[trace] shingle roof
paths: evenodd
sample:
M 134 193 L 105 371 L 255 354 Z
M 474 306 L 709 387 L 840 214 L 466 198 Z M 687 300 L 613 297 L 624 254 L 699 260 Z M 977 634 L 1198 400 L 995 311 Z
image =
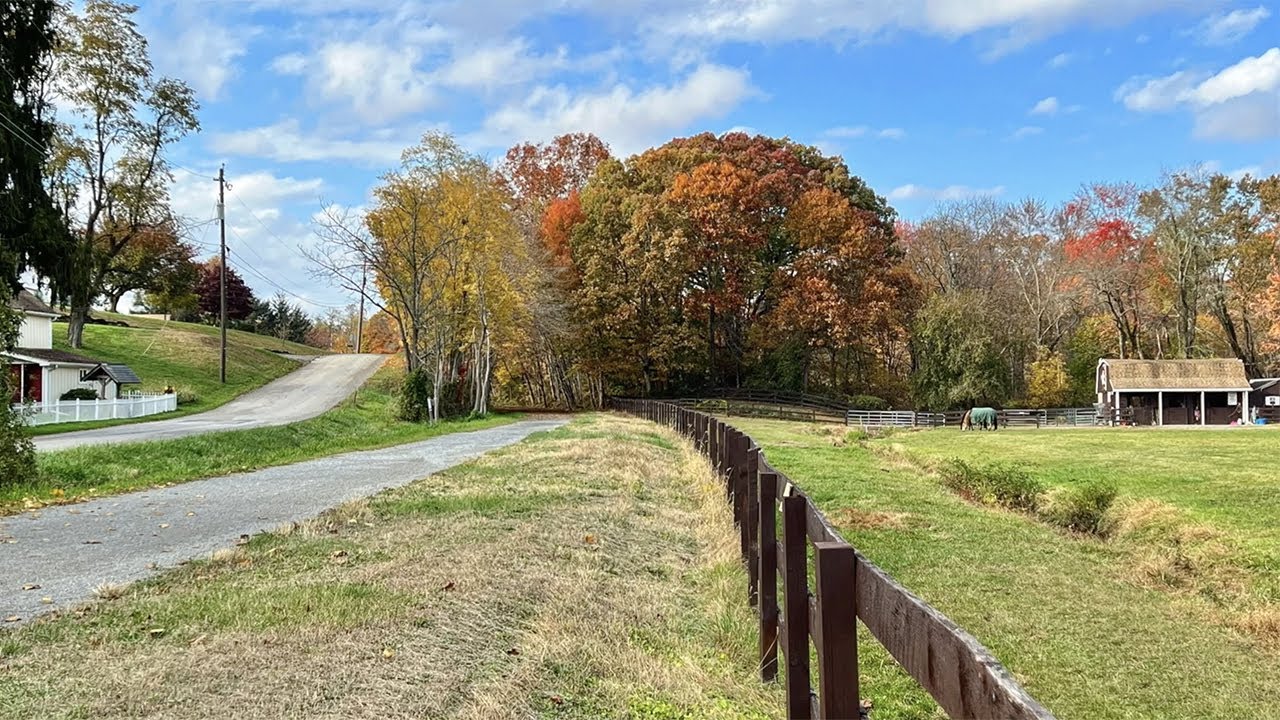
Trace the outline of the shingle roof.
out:
M 97 365 L 99 361 L 73 353 L 55 349 L 21 348 L 15 348 L 8 353 L 9 355 L 35 359 L 53 363 L 91 365 Z
M 59 313 L 41 300 L 28 290 L 22 288 L 19 293 L 11 298 L 9 302 L 10 306 L 25 312 L 46 314 L 51 315 L 58 315 Z
M 1105 363 L 1108 369 L 1110 387 L 1115 390 L 1154 390 L 1171 389 L 1196 390 L 1249 390 L 1251 386 L 1242 362 L 1238 359 L 1166 360 L 1128 360 L 1106 359 Z
M 84 380 L 97 380 L 105 377 L 113 381 L 118 385 L 141 384 L 141 379 L 133 370 L 126 365 L 120 364 L 110 364 L 104 363 L 85 374 Z

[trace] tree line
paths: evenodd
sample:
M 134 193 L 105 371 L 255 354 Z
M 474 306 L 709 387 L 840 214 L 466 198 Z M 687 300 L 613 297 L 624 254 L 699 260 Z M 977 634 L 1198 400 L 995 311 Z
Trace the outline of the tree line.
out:
M 356 292 L 366 271 L 375 279 L 368 294 L 378 311 L 366 326 L 366 346 L 402 353 L 406 366 L 430 375 L 420 383 L 434 402 L 482 413 L 495 392 L 506 405 L 597 407 L 606 395 L 679 396 L 706 393 L 722 387 L 756 387 L 826 394 L 865 407 L 958 408 L 977 404 L 1047 406 L 1093 404 L 1093 373 L 1099 357 L 1145 358 L 1240 357 L 1252 376 L 1275 374 L 1280 356 L 1280 274 L 1276 270 L 1280 207 L 1280 177 L 1235 179 L 1198 170 L 1170 173 L 1150 188 L 1120 183 L 1087 186 L 1056 208 L 1034 199 L 1011 202 L 982 198 L 946 203 L 919 221 L 906 222 L 840 159 L 790 140 L 733 133 L 682 138 L 621 160 L 593 135 L 571 133 L 546 144 L 519 144 L 491 167 L 446 135 L 430 134 L 382 181 L 374 207 L 363 216 L 331 215 L 321 228 L 328 242 L 315 259 L 322 273 Z

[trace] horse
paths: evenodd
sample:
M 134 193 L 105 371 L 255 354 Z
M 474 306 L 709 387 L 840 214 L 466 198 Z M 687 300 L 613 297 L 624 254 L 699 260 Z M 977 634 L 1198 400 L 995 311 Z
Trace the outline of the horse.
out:
M 973 424 L 971 415 L 973 410 L 966 410 L 963 415 L 960 423 L 962 431 L 969 431 L 973 430 Z
M 972 409 L 967 413 L 969 421 L 970 430 L 975 423 L 984 430 L 990 430 L 994 431 L 998 429 L 998 413 L 994 408 L 986 407 L 978 407 Z

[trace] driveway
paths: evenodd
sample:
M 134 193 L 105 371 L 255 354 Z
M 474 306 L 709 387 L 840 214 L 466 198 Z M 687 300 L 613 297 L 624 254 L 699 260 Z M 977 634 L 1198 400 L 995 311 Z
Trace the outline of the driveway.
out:
M 355 452 L 242 474 L 231 475 L 0 518 L 0 618 L 19 617 L 23 622 L 35 615 L 91 598 L 96 585 L 132 582 L 162 569 L 234 544 L 242 537 L 314 516 L 331 507 L 405 484 L 522 440 L 534 432 L 561 427 L 567 420 L 529 420 L 483 430 L 452 434 L 385 449 Z
M 288 424 L 320 415 L 338 404 L 361 386 L 385 362 L 386 356 L 370 354 L 340 354 L 318 357 L 290 373 L 210 411 L 169 420 L 160 420 L 38 437 L 34 441 L 38 451 L 60 450 L 88 445 L 171 439 L 212 432 Z

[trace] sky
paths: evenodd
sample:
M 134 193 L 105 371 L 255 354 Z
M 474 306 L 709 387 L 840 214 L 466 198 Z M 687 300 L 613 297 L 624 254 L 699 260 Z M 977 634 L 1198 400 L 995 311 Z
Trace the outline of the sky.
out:
M 1114 181 L 1157 182 L 1162 173 L 1194 166 L 1236 175 L 1280 173 L 1280 3 L 1213 0 L 362 0 L 135 0 L 157 72 L 187 80 L 199 97 L 201 130 L 175 148 L 174 208 L 195 224 L 215 218 L 217 167 L 226 165 L 228 234 L 232 263 L 260 297 L 283 291 L 316 314 L 354 299 L 312 275 L 302 250 L 315 242 L 315 217 L 326 205 L 359 206 L 403 150 L 428 130 L 446 130 L 475 152 L 496 162 L 511 145 L 581 130 L 598 134 L 621 158 L 694 132 L 738 130 L 792 138 L 838 155 L 907 219 L 923 217 L 940 202 L 985 195 L 1012 201 L 1032 196 L 1056 205 L 1087 183 Z M 191 231 L 203 254 L 217 247 L 217 225 L 205 223 Z

